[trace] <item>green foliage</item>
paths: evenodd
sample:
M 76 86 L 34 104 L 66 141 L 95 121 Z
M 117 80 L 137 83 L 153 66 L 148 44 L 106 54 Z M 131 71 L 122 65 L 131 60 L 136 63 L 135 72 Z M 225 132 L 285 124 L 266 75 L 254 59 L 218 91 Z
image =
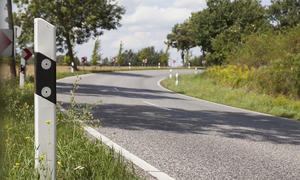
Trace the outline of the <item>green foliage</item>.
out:
M 258 70 L 254 75 L 254 81 L 250 84 L 253 86 L 252 89 L 257 89 L 264 93 L 277 96 L 282 94 L 288 96 L 292 98 L 300 98 L 300 54 L 296 55 L 287 54 L 285 57 L 278 59 L 272 61 L 269 66 L 261 66 Z
M 100 63 L 101 59 L 101 52 L 100 54 L 101 49 L 100 44 L 100 40 L 97 38 L 95 42 L 92 56 L 91 60 L 91 64 L 94 65 L 98 65 Z
M 189 49 L 196 46 L 200 47 L 203 55 L 210 54 L 207 58 L 208 63 L 213 64 L 222 64 L 229 54 L 242 44 L 242 37 L 256 32 L 263 32 L 270 28 L 271 26 L 267 19 L 266 10 L 263 8 L 258 0 L 237 0 L 233 1 L 227 0 L 207 0 L 207 8 L 201 11 L 192 14 L 190 18 L 182 24 L 177 24 L 172 28 L 172 33 L 167 36 L 168 42 L 171 46 L 177 48 L 178 50 L 182 50 L 182 58 Z
M 147 66 L 150 65 L 157 66 L 160 61 L 161 58 L 164 53 L 162 51 L 158 52 L 157 52 L 153 46 L 149 46 L 151 47 L 148 47 L 141 49 L 138 53 L 139 60 L 142 62 L 143 59 L 147 59 Z
M 171 46 L 171 47 L 175 48 L 179 51 L 181 51 L 181 56 L 183 64 L 184 64 L 184 58 L 185 54 L 190 48 L 194 47 L 193 38 L 192 40 L 190 24 L 188 21 L 181 24 L 176 24 L 173 28 L 171 33 L 167 35 L 167 45 Z
M 300 54 L 295 55 L 287 54 L 280 58 L 273 60 L 269 62 L 268 66 L 261 66 L 257 68 L 252 67 L 251 69 L 246 65 L 231 65 L 224 67 L 217 66 L 207 69 L 207 75 L 210 79 L 215 80 L 218 84 L 222 86 L 236 88 L 245 87 L 250 90 L 260 93 L 271 95 L 276 97 L 282 95 L 284 95 L 290 98 L 296 99 L 300 99 Z
M 296 54 L 300 53 L 300 48 L 299 44 L 300 40 L 300 25 L 293 28 L 282 33 L 277 34 L 273 32 L 266 32 L 263 34 L 253 34 L 248 36 L 244 38 L 244 42 L 242 46 L 229 55 L 226 61 L 231 64 L 238 64 L 236 63 L 246 64 L 251 67 L 253 66 L 257 68 L 261 66 L 268 65 L 274 60 L 280 58 L 285 58 L 286 54 Z
M 117 60 L 119 64 L 119 65 L 123 64 L 122 53 L 123 49 L 123 45 L 122 40 L 120 43 L 119 50 L 117 58 Z
M 170 55 L 169 50 L 170 46 L 168 44 L 167 47 L 164 53 L 160 53 L 162 54 L 160 60 L 161 65 L 164 66 L 168 66 L 168 62 Z
M 270 18 L 270 20 L 274 22 L 276 26 L 280 28 L 293 27 L 299 24 L 300 22 L 300 5 L 299 0 L 271 0 L 272 4 L 271 5 L 268 9 L 268 13 Z
M 139 60 L 138 53 L 135 53 L 133 50 L 129 49 L 131 50 L 126 50 L 122 53 L 121 57 L 122 55 L 123 63 L 122 62 L 121 66 L 128 66 L 129 62 L 130 62 L 132 66 L 137 66 L 141 65 L 140 61 Z
M 42 18 L 56 26 L 57 44 L 58 50 L 62 52 L 67 48 L 71 62 L 74 62 L 73 51 L 73 46 L 76 44 L 81 44 L 87 42 L 92 37 L 96 37 L 103 34 L 103 30 L 110 30 L 115 29 L 120 26 L 120 20 L 125 12 L 124 8 L 118 5 L 115 1 L 99 0 L 86 0 L 88 1 L 74 0 L 48 1 L 39 1 L 35 0 L 31 1 L 25 0 L 13 0 L 21 10 L 18 13 L 16 17 L 16 25 L 22 26 L 23 32 L 18 41 L 25 47 L 26 44 L 32 44 L 33 40 L 33 28 L 34 18 Z

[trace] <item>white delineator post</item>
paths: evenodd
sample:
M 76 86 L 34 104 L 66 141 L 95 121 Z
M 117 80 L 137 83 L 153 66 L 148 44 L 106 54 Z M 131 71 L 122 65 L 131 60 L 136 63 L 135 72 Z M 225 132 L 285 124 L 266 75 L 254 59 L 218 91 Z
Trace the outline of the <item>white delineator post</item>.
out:
M 176 79 L 175 84 L 177 87 L 178 83 L 178 73 L 176 73 Z
M 129 64 L 129 69 L 131 69 L 131 63 L 129 61 L 128 66 Z
M 192 68 L 191 67 L 189 62 L 188 65 L 188 69 Z
M 172 76 L 172 69 L 170 69 L 169 79 L 170 78 L 171 80 Z
M 20 71 L 20 87 L 23 87 L 24 85 L 26 73 L 26 62 L 24 58 L 21 58 Z
M 158 67 L 160 70 L 160 63 L 158 63 Z
M 50 179 L 55 180 L 56 174 L 56 28 L 41 18 L 36 18 L 34 21 L 34 40 L 35 62 L 35 92 L 34 96 L 35 112 L 35 166 L 38 170 L 41 176 L 41 179 Z
M 193 73 L 197 74 L 197 67 L 195 67 L 195 72 Z
M 74 73 L 74 64 L 75 63 L 71 62 L 71 73 Z

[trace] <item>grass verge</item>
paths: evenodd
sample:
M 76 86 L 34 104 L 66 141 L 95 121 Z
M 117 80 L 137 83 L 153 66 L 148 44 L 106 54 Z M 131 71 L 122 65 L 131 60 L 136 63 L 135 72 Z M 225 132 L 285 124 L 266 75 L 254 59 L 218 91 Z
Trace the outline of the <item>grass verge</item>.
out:
M 293 100 L 283 96 L 274 97 L 266 95 L 255 93 L 243 88 L 234 89 L 218 86 L 213 80 L 206 78 L 206 73 L 196 74 L 183 75 L 179 77 L 179 84 L 177 87 L 175 84 L 175 79 L 167 79 L 162 81 L 162 85 L 167 88 L 178 93 L 179 93 L 217 103 L 250 110 L 269 114 L 277 116 L 300 120 L 300 101 Z
M 73 114 L 72 118 L 68 117 L 57 110 L 57 179 L 140 179 L 135 173 L 132 165 L 126 164 L 121 156 L 115 154 L 114 150 L 108 148 L 99 141 L 90 141 L 85 135 L 83 130 L 75 120 L 81 118 L 90 120 L 93 116 L 86 111 L 79 113 L 73 108 L 71 113 Z M 3 107 L 1 121 L 5 125 L 0 127 L 1 140 L 0 144 L 2 144 L 0 151 L 1 158 L 0 171 L 0 179 L 39 179 L 39 175 L 34 167 L 34 102 L 33 97 L 34 87 L 33 83 L 27 83 L 23 88 L 19 88 L 16 82 L 11 81 L 6 83 L 2 83 L 0 91 L 1 93 L 0 98 L 1 106 Z

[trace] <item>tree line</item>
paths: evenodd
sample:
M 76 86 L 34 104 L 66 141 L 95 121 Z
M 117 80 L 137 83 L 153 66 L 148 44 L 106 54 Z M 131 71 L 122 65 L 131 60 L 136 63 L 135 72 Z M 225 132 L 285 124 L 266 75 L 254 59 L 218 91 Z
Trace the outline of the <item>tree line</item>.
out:
M 204 9 L 198 12 L 192 13 L 190 17 L 180 24 L 175 24 L 172 29 L 171 33 L 167 35 L 167 44 L 172 47 L 180 51 L 183 63 L 186 63 L 185 58 L 191 48 L 200 47 L 203 58 L 205 58 L 209 64 L 220 65 L 226 63 L 227 56 L 229 56 L 238 49 L 242 47 L 248 36 L 252 34 L 263 34 L 267 32 L 281 33 L 287 29 L 297 26 L 300 21 L 300 0 L 272 0 L 270 6 L 263 7 L 260 1 L 256 0 L 207 0 L 207 8 Z

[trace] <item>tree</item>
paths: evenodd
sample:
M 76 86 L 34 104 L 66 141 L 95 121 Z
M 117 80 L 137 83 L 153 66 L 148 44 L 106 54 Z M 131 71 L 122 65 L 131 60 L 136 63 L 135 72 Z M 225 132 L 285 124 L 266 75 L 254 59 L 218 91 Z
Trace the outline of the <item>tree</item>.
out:
M 151 47 L 147 47 L 142 49 L 138 52 L 139 55 L 138 56 L 140 61 L 142 62 L 143 59 L 147 59 L 147 65 L 154 65 L 156 66 L 160 60 L 163 53 L 164 52 L 157 52 L 153 46 L 149 46 Z
M 9 30 L 10 29 L 14 34 L 14 25 L 12 9 L 12 4 L 11 0 L 7 0 L 8 19 Z M 12 43 L 12 55 L 9 62 L 10 66 L 10 72 L 11 76 L 15 78 L 16 76 L 16 63 L 14 53 L 15 46 L 14 48 L 14 43 Z M 14 35 L 12 41 L 12 42 L 16 41 L 14 39 Z
M 188 50 L 185 55 L 185 61 L 186 63 L 190 61 L 192 56 L 192 52 L 189 50 Z
M 277 26 L 282 27 L 293 27 L 300 23 L 300 1 L 298 0 L 271 0 L 271 3 L 273 3 L 269 6 L 268 13 L 271 21 L 275 22 Z
M 170 55 L 169 51 L 170 45 L 167 45 L 166 51 L 163 53 L 162 54 L 160 60 L 160 62 L 163 64 L 161 65 L 167 66 L 168 64 L 169 57 Z
M 184 65 L 184 57 L 186 52 L 191 48 L 195 46 L 191 35 L 190 26 L 189 22 L 188 21 L 182 24 L 177 24 L 173 27 L 172 32 L 172 33 L 167 35 L 167 44 L 174 48 L 175 48 L 179 51 L 181 51 L 181 58 Z
M 100 40 L 97 38 L 95 42 L 92 56 L 91 60 L 91 64 L 94 65 L 98 65 L 96 64 L 100 63 L 101 59 L 100 49 L 101 51 L 100 44 Z
M 124 66 L 128 66 L 129 62 L 130 62 L 132 66 L 136 66 L 140 64 L 139 63 L 138 53 L 135 53 L 133 50 L 129 49 L 130 50 L 126 50 L 122 53 L 121 57 L 122 56 L 123 63 L 120 65 Z
M 74 61 L 73 45 L 85 43 L 92 37 L 96 37 L 103 34 L 104 29 L 108 30 L 115 29 L 120 26 L 120 20 L 125 12 L 124 8 L 120 6 L 113 0 L 84 0 L 86 1 L 78 0 L 51 0 L 47 1 L 39 0 L 14 0 L 19 8 L 21 9 L 18 14 L 19 21 L 23 28 L 23 35 L 20 42 L 25 44 L 33 42 L 33 19 L 37 17 L 43 18 L 57 27 L 57 46 L 59 51 L 62 52 L 67 49 L 71 62 L 74 62 L 74 68 L 77 69 L 77 65 Z
M 122 55 L 123 48 L 123 45 L 122 40 L 120 43 L 119 50 L 117 58 L 117 60 L 120 66 L 123 62 Z
M 257 0 L 237 0 L 233 1 L 227 0 L 208 0 L 207 3 L 208 8 L 196 13 L 192 13 L 192 15 L 189 19 L 189 23 L 191 28 L 191 35 L 195 45 L 200 47 L 203 55 L 209 54 L 209 59 L 216 64 L 222 64 L 228 53 L 229 53 L 237 46 L 242 43 L 242 36 L 257 32 L 264 31 L 270 28 L 270 24 L 267 19 L 266 11 Z

